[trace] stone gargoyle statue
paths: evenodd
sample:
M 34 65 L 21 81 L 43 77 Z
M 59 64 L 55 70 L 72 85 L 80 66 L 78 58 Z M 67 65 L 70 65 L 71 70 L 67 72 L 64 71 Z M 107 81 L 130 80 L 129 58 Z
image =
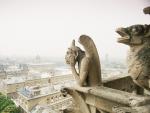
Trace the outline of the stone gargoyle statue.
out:
M 101 74 L 101 69 L 99 57 L 96 47 L 93 41 L 89 36 L 85 35 L 81 35 L 78 40 L 85 50 L 86 51 L 81 50 L 80 48 L 75 45 L 75 40 L 72 41 L 71 47 L 69 47 L 66 53 L 65 57 L 66 63 L 70 65 L 72 73 L 76 81 L 78 86 L 83 87 L 89 87 L 98 86 L 102 85 Z M 71 88 L 67 88 L 69 87 L 65 88 L 62 88 L 61 91 L 64 96 L 67 94 L 71 95 L 77 106 L 77 109 L 72 108 L 74 109 L 71 111 L 75 111 L 75 113 L 91 113 L 91 109 L 96 111 L 96 108 L 92 106 L 87 105 L 84 99 L 85 98 L 84 95 L 83 95 Z M 78 64 L 77 69 L 76 68 L 75 64 Z M 66 111 L 65 113 L 71 113 Z
M 150 91 L 150 25 L 135 25 L 125 28 L 119 28 L 115 31 L 122 36 L 120 37 L 122 38 L 118 38 L 118 42 L 121 43 L 128 45 L 130 48 L 130 49 L 127 60 L 128 66 L 128 72 L 129 74 L 132 78 L 135 83 L 141 87 Z
M 150 14 L 150 6 L 145 8 L 144 7 L 143 12 L 146 14 Z
M 93 41 L 90 37 L 85 35 L 81 35 L 79 38 L 79 42 L 83 47 L 86 50 L 84 51 L 80 49 L 80 48 L 75 45 L 75 40 L 73 40 L 73 41 L 70 48 L 69 47 L 65 57 L 66 63 L 70 65 L 71 66 L 71 70 L 74 77 L 76 81 L 79 86 L 97 86 L 102 84 L 101 79 L 101 70 L 99 56 L 95 45 Z M 75 66 L 77 63 L 78 64 L 77 71 Z

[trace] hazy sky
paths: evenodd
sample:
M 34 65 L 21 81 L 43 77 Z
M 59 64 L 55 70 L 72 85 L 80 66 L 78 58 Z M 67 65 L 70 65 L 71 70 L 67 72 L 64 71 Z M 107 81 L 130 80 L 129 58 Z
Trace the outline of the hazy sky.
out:
M 134 24 L 150 24 L 150 15 L 144 15 L 142 11 L 144 7 L 149 6 L 150 2 L 149 0 L 0 0 L 0 56 L 6 55 L 9 56 L 17 55 L 22 56 L 34 56 L 38 54 L 42 56 L 64 56 L 65 53 L 73 38 L 74 39 L 78 40 L 78 37 L 82 34 L 86 34 L 92 37 L 95 42 L 101 57 L 108 53 L 112 57 L 125 57 L 128 47 L 122 44 L 118 44 L 116 41 L 118 34 L 114 32 L 117 27 L 125 27 Z

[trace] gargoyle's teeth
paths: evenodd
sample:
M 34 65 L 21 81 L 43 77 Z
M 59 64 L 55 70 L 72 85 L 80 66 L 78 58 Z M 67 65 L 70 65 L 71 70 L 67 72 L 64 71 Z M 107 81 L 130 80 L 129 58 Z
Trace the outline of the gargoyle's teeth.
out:
M 118 38 L 118 40 L 128 40 L 130 38 L 127 36 L 123 37 Z
M 130 39 L 128 36 L 124 36 L 126 37 L 121 37 L 117 39 L 117 42 L 122 43 L 129 43 Z
M 116 29 L 116 31 L 121 37 L 117 39 L 117 42 L 127 44 L 130 42 L 130 37 L 128 33 L 127 33 L 125 28 L 120 28 Z

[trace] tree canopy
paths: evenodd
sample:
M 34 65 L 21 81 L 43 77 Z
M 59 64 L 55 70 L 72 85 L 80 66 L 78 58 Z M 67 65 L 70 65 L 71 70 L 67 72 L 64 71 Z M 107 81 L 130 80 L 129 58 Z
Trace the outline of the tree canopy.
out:
M 20 113 L 20 109 L 17 107 L 16 106 L 14 102 L 8 97 L 3 95 L 3 94 L 0 93 L 0 113 Z

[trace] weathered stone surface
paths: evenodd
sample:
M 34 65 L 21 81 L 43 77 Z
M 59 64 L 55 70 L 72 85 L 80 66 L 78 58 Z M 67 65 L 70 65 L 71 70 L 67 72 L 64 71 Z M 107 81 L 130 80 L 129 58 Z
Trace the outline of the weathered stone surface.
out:
M 138 94 L 143 95 L 144 91 L 143 88 L 140 87 L 135 84 L 130 76 L 125 76 L 123 77 L 115 77 L 107 78 L 107 80 L 103 80 L 103 86 L 108 87 L 110 88 L 119 90 L 132 93 L 135 92 L 135 94 Z
M 150 6 L 145 8 L 144 7 L 143 12 L 146 14 L 150 14 Z
M 89 113 L 87 112 L 93 113 L 89 111 L 86 111 L 86 109 L 88 110 L 87 104 L 90 108 L 90 106 L 94 106 L 96 109 L 100 111 L 100 110 L 104 112 L 105 111 L 111 113 L 128 113 L 129 110 L 131 113 L 143 113 L 141 112 L 136 112 L 137 110 L 135 109 L 140 109 L 140 111 L 148 111 L 149 109 L 150 108 L 145 106 L 147 106 L 150 105 L 150 98 L 145 96 L 137 95 L 133 95 L 130 93 L 121 91 L 114 89 L 108 88 L 103 86 L 97 87 L 82 87 L 76 86 L 72 88 L 67 88 L 68 91 L 67 92 L 72 95 L 72 96 L 77 103 L 78 107 L 82 112 L 81 113 L 84 111 L 84 113 Z M 120 107 L 115 107 L 115 106 L 119 106 Z M 143 107 L 144 105 L 145 107 Z M 117 112 L 114 112 L 115 111 Z M 122 112 L 119 112 L 120 111 Z
M 72 111 L 77 112 L 78 110 L 78 113 L 90 113 L 90 110 L 87 104 L 85 103 L 84 96 L 80 93 L 71 88 L 63 88 L 61 91 L 65 97 L 67 94 L 71 95 L 75 103 L 76 107 L 77 108 L 73 108 Z M 67 109 L 66 112 L 68 111 Z
M 79 39 L 79 43 L 84 47 L 85 51 L 81 50 L 79 47 L 75 46 L 75 42 L 74 39 L 71 46 L 68 50 L 65 57 L 66 61 L 66 63 L 70 65 L 71 67 L 72 72 L 78 84 L 78 85 L 83 86 L 95 86 L 100 85 L 102 84 L 101 79 L 101 69 L 100 65 L 99 56 L 97 50 L 93 41 L 90 37 L 85 35 L 81 35 Z M 75 67 L 75 64 L 78 63 L 78 73 Z
M 146 89 L 149 90 L 150 90 L 149 84 L 150 76 L 150 25 L 135 25 L 125 28 L 121 28 L 117 29 L 117 33 L 118 33 L 122 36 L 118 40 L 119 43 L 123 43 L 127 45 L 129 45 L 130 49 L 128 56 L 128 72 L 129 74 L 132 78 L 135 83 L 141 87 Z
M 116 113 L 137 113 L 137 111 L 128 107 L 126 107 L 114 106 L 112 109 L 113 112 Z
M 71 46 L 68 50 L 65 57 L 66 61 L 66 63 L 70 65 L 71 67 L 72 73 L 74 76 L 76 81 L 79 86 L 98 86 L 102 85 L 101 76 L 101 69 L 99 57 L 96 47 L 93 41 L 90 37 L 85 35 L 81 35 L 79 39 L 79 43 L 82 45 L 85 50 L 86 51 L 81 50 L 79 47 L 75 46 L 75 42 L 73 39 Z M 72 91 L 75 93 L 69 94 L 73 97 L 77 104 L 81 105 L 77 107 L 79 107 L 81 111 L 81 112 L 90 113 L 96 113 L 97 111 L 96 107 L 90 106 L 92 105 L 87 105 L 84 100 L 84 95 L 83 97 L 80 93 Z M 76 63 L 78 63 L 78 69 L 75 68 Z M 71 89 L 70 92 L 72 92 Z

